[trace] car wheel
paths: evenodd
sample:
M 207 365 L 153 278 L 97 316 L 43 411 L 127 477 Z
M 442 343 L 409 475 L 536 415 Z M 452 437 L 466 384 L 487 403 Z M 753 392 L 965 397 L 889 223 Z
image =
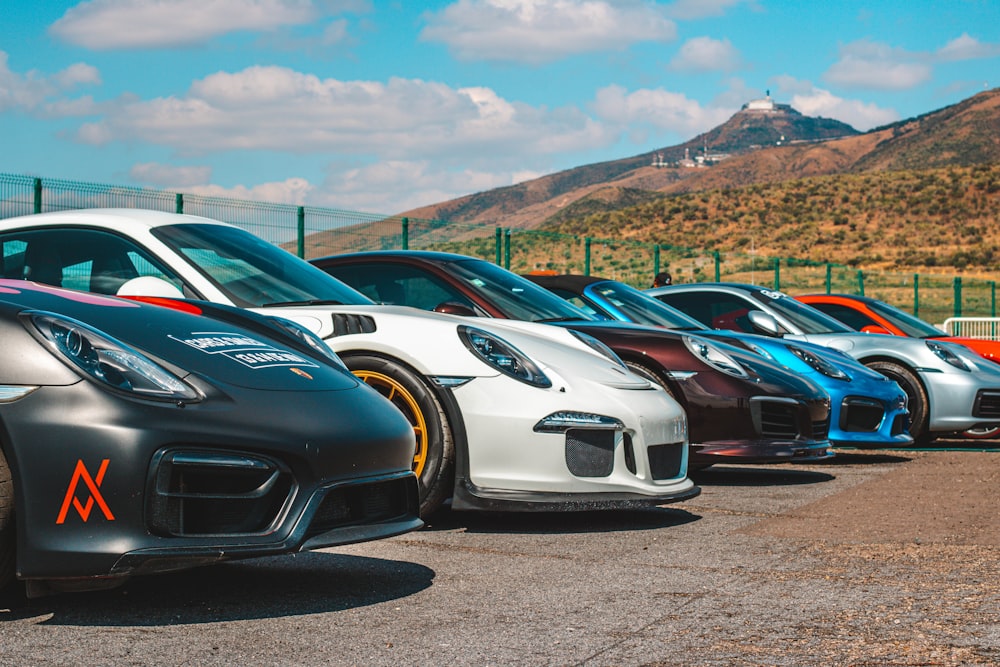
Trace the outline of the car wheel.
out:
M 14 511 L 14 493 L 13 482 L 10 469 L 2 451 L 0 451 L 0 590 L 4 589 L 13 581 L 15 570 L 16 547 L 15 538 Z
M 652 369 L 636 362 L 628 361 L 624 361 L 629 370 L 649 381 L 656 384 L 665 390 L 670 396 L 676 400 L 676 396 L 672 390 L 658 374 Z
M 929 410 L 927 394 L 921 382 L 911 370 L 897 363 L 886 361 L 873 361 L 865 364 L 865 365 L 897 382 L 906 394 L 908 399 L 907 403 L 911 421 L 909 431 L 917 444 L 926 444 L 935 438 L 928 433 L 929 415 Z
M 454 444 L 449 425 L 440 402 L 419 376 L 401 364 L 379 357 L 364 355 L 346 355 L 341 357 L 352 373 L 385 397 L 399 409 L 413 426 L 416 442 L 413 464 L 413 469 L 419 481 L 420 513 L 423 518 L 430 515 L 450 496 L 453 476 Z
M 1000 438 L 1000 427 L 982 427 L 971 429 L 959 433 L 962 438 L 973 439 L 996 439 Z

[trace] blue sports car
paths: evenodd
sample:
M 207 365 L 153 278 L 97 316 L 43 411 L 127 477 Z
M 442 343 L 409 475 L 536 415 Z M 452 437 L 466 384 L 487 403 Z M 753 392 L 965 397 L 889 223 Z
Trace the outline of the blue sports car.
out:
M 751 350 L 813 380 L 831 395 L 830 441 L 836 446 L 871 447 L 900 447 L 912 445 L 913 439 L 908 430 L 909 423 L 906 394 L 897 383 L 836 350 L 802 341 L 793 341 L 726 330 L 714 330 L 657 299 L 618 281 L 583 275 L 531 275 L 525 277 L 566 299 L 596 317 L 675 329 L 696 330 L 700 336 L 716 338 Z

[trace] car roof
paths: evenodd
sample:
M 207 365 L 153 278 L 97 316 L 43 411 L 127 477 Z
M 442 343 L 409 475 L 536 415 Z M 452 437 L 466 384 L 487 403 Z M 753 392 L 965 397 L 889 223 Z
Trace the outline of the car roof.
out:
M 364 251 L 349 253 L 340 253 L 318 258 L 310 261 L 326 260 L 330 259 L 345 260 L 356 258 L 389 257 L 405 257 L 440 262 L 449 262 L 470 259 L 484 261 L 477 257 L 455 253 L 437 251 L 415 250 L 378 250 L 374 251 Z
M 0 228 L 8 229 L 19 227 L 37 227 L 57 225 L 90 225 L 126 231 L 139 229 L 186 223 L 214 224 L 225 225 L 229 223 L 205 217 L 152 210 L 127 208 L 96 208 L 94 209 L 74 209 L 21 216 L 0 220 Z
M 575 292 L 582 292 L 584 288 L 592 284 L 606 281 L 606 279 L 600 277 L 588 276 L 580 274 L 562 274 L 558 275 L 536 274 L 523 274 L 524 277 L 541 286 L 548 288 L 565 289 Z

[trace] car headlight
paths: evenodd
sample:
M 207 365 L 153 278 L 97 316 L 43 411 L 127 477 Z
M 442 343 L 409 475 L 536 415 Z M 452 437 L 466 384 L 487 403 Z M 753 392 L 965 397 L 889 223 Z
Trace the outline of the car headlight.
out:
M 616 353 L 607 345 L 598 339 L 589 334 L 575 330 L 569 329 L 570 333 L 593 350 L 597 352 L 619 366 L 624 370 L 628 370 L 626 365 Z
M 851 382 L 851 377 L 845 372 L 832 363 L 812 352 L 803 348 L 793 345 L 786 345 L 789 350 L 804 362 L 815 370 L 829 377 L 840 380 Z
M 175 401 L 192 401 L 201 398 L 197 392 L 175 375 L 141 353 L 90 326 L 69 317 L 42 311 L 27 311 L 24 316 L 46 341 L 51 352 L 68 362 L 88 377 L 116 390 L 140 395 L 145 398 Z
M 535 387 L 547 388 L 553 385 L 540 369 L 537 364 L 513 346 L 497 336 L 477 328 L 460 325 L 458 331 L 460 338 L 470 351 L 490 366 L 510 377 Z
M 683 340 L 688 349 L 699 359 L 710 366 L 720 371 L 736 377 L 748 378 L 749 374 L 741 364 L 723 350 L 705 339 L 697 339 L 691 336 L 683 336 Z
M 969 362 L 961 357 L 952 349 L 947 345 L 939 342 L 927 340 L 925 342 L 927 346 L 934 354 L 947 363 L 963 371 L 971 372 L 976 369 Z
M 348 370 L 346 366 L 343 362 L 320 337 L 306 327 L 292 320 L 280 317 L 274 317 L 272 321 L 288 333 L 302 342 L 315 352 L 326 359 L 330 363 L 344 370 Z

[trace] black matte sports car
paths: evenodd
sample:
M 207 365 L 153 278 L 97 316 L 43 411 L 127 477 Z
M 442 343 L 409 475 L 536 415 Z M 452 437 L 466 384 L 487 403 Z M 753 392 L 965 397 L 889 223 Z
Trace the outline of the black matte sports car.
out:
M 54 288 L 27 281 L 0 280 L 0 588 L 13 584 L 14 577 L 27 581 L 27 595 L 110 587 L 133 575 L 181 569 L 236 558 L 280 554 L 388 537 L 419 528 L 417 486 L 413 473 L 414 433 L 408 421 L 392 404 L 351 375 L 321 341 L 291 322 L 201 302 L 183 302 L 172 308 Z

